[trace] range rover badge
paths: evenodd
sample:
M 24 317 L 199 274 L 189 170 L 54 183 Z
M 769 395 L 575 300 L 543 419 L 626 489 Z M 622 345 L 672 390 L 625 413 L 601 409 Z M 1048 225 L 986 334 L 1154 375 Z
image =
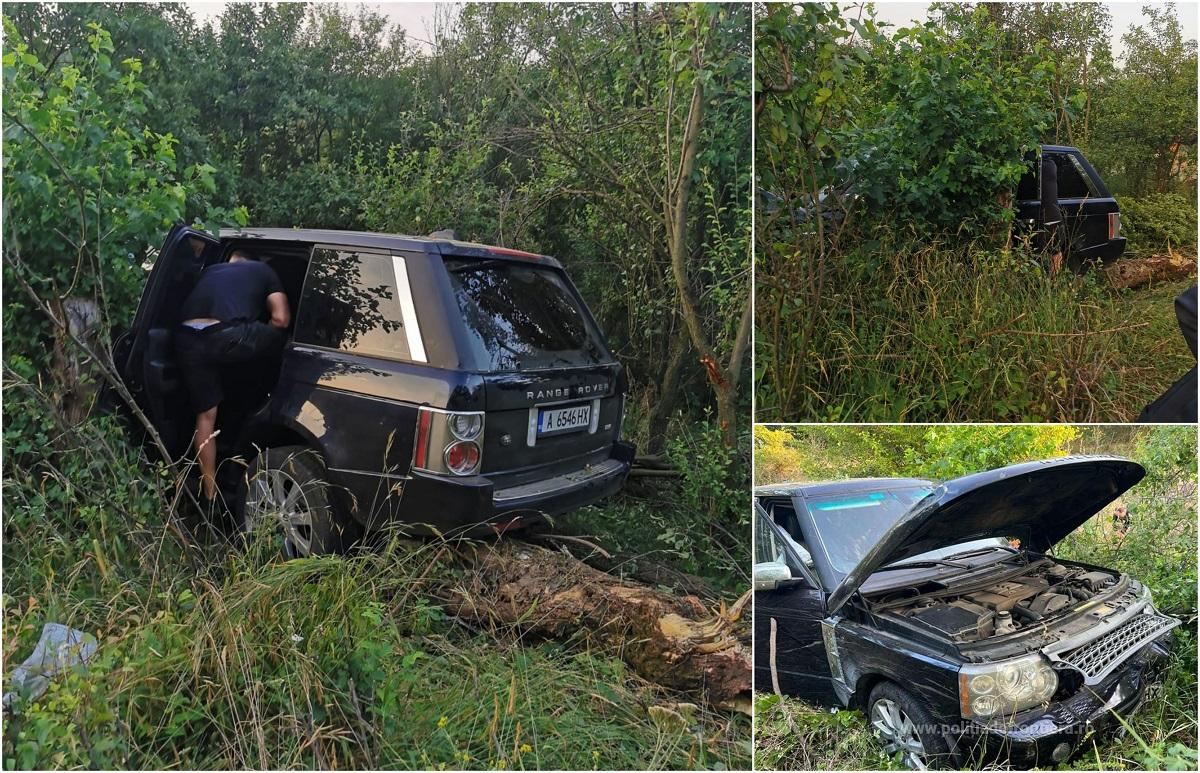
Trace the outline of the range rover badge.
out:
M 501 446 L 510 446 L 512 442 L 512 436 L 509 434 L 502 434 L 499 440 Z

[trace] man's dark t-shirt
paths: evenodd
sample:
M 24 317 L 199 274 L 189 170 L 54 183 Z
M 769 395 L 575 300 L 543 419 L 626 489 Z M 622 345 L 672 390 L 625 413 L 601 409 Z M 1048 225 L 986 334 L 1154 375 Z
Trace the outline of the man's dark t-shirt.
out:
M 279 278 L 272 268 L 264 263 L 246 260 L 216 264 L 204 269 L 196 285 L 181 308 L 180 321 L 201 318 L 210 318 L 222 321 L 239 320 L 257 320 L 266 310 L 265 299 L 269 294 L 283 291 Z

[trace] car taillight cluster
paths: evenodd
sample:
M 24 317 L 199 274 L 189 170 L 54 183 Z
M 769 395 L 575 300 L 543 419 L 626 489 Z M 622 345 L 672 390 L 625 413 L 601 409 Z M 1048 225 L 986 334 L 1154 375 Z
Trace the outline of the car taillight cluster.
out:
M 1120 213 L 1108 213 L 1108 240 L 1116 239 L 1120 233 Z
M 413 467 L 433 473 L 461 476 L 473 475 L 479 473 L 482 457 L 481 445 L 484 426 L 484 415 L 480 412 L 455 412 L 423 407 L 419 410 L 413 456 Z

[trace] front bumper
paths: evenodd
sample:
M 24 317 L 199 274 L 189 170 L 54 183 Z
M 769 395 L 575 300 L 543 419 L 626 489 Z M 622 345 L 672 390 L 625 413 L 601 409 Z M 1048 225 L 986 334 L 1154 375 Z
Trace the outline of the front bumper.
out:
M 624 483 L 632 464 L 635 449 L 630 443 L 618 442 L 608 458 L 578 470 L 499 489 L 487 476 L 448 477 L 414 470 L 408 479 L 391 488 L 385 500 L 373 499 L 376 504 L 358 516 L 370 528 L 378 528 L 389 523 L 404 523 L 413 534 L 476 535 L 528 527 L 544 522 L 546 517 L 571 511 L 614 494 Z
M 1140 708 L 1148 687 L 1158 681 L 1169 657 L 1175 634 L 1169 632 L 1147 646 L 1094 688 L 1084 687 L 1068 698 L 1019 715 L 1011 726 L 995 727 L 974 724 L 957 740 L 962 763 L 973 766 L 976 761 L 1001 757 L 1017 768 L 1048 766 L 1064 761 L 1082 750 L 1086 741 L 1121 732 L 1125 729 L 1117 717 L 1128 718 Z

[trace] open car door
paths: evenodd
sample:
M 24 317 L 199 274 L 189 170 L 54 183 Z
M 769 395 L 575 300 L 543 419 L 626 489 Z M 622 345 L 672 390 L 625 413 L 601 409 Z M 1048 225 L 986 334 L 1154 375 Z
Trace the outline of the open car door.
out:
M 132 341 L 126 361 L 118 364 L 126 384 L 159 433 L 173 457 L 178 458 L 188 449 L 193 418 L 187 408 L 187 395 L 174 361 L 172 336 L 179 321 L 176 315 L 205 265 L 216 260 L 220 250 L 220 242 L 210 234 L 177 224 L 169 232 L 150 273 L 131 329 Z M 198 255 L 191 240 L 199 240 L 204 249 Z

